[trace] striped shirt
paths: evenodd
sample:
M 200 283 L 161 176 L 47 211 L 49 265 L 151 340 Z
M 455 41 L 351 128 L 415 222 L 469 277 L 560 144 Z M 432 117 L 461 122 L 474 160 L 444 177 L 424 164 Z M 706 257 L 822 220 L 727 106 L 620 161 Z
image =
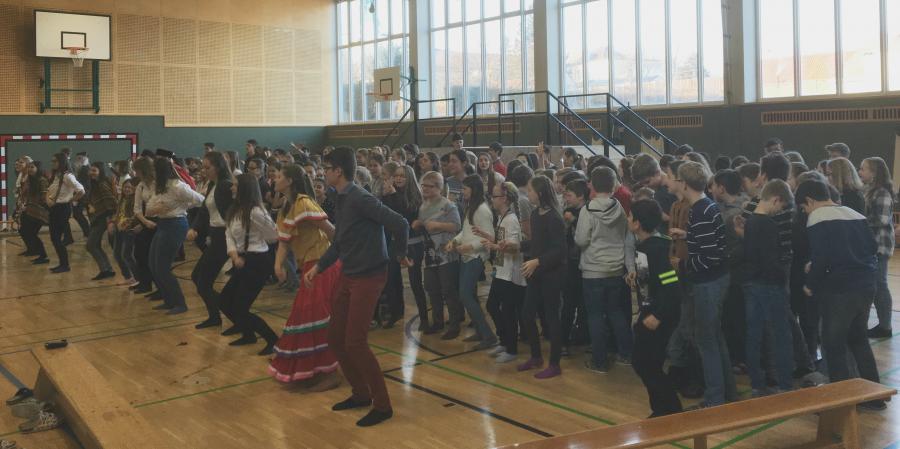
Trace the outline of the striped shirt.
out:
M 681 272 L 686 274 L 689 280 L 699 283 L 713 281 L 726 273 L 725 238 L 725 226 L 718 206 L 709 198 L 703 197 L 692 205 L 689 213 L 689 217 L 686 241 L 688 249 L 688 258 L 679 262 L 682 266 Z

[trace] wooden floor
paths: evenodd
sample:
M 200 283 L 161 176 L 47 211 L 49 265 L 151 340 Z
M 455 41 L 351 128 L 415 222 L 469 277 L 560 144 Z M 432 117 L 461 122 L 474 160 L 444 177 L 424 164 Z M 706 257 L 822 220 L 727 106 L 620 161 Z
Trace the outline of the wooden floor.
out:
M 38 368 L 29 348 L 52 339 L 67 338 L 95 365 L 118 393 L 141 411 L 173 448 L 318 448 L 482 448 L 521 442 L 637 420 L 649 414 L 646 395 L 631 367 L 616 366 L 608 375 L 600 376 L 581 368 L 585 353 L 579 347 L 563 363 L 564 376 L 538 382 L 528 373 L 516 373 L 514 364 L 497 365 L 483 352 L 470 352 L 471 344 L 419 336 L 416 319 L 396 328 L 371 332 L 370 343 L 384 369 L 396 417 L 380 427 L 361 429 L 354 425 L 363 412 L 331 413 L 330 406 L 348 395 L 348 386 L 323 393 L 304 393 L 284 388 L 266 375 L 267 360 L 254 354 L 260 347 L 229 348 L 230 337 L 222 337 L 214 330 L 195 331 L 193 325 L 205 318 L 205 310 L 188 278 L 198 251 L 188 248 L 188 261 L 175 268 L 188 299 L 189 313 L 172 317 L 150 309 L 153 304 L 111 281 L 89 281 L 97 270 L 80 240 L 70 247 L 73 272 L 51 276 L 46 265 L 35 267 L 16 255 L 23 250 L 19 238 L 0 239 L 0 375 L 0 397 L 9 397 L 16 389 L 16 381 L 32 387 Z M 813 438 L 816 420 L 809 416 L 713 437 L 711 448 L 786 448 Z M 883 413 L 861 413 L 863 448 L 900 448 L 900 404 L 896 401 Z M 63 430 L 34 435 L 16 435 L 18 420 L 0 409 L 0 437 L 14 439 L 27 449 L 79 448 Z M 900 338 L 872 342 L 883 383 L 900 387 Z M 290 311 L 293 295 L 268 287 L 253 307 L 279 331 Z M 892 264 L 892 287 L 900 297 L 900 261 Z M 748 395 L 748 378 L 740 376 L 739 390 Z M 900 329 L 900 314 L 895 309 L 893 329 Z M 408 300 L 407 321 L 414 317 L 415 309 Z

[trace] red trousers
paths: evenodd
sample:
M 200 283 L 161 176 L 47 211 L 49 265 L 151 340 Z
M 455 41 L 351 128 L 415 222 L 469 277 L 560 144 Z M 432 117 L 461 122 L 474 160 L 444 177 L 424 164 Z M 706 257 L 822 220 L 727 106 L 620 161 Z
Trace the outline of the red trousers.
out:
M 388 273 L 384 270 L 364 277 L 350 277 L 341 273 L 333 301 L 331 318 L 328 335 L 329 346 L 334 353 L 344 374 L 351 386 L 353 398 L 362 401 L 372 399 L 374 408 L 380 411 L 388 411 L 392 409 L 381 368 L 367 341 L 370 324 L 379 296 L 385 285 Z

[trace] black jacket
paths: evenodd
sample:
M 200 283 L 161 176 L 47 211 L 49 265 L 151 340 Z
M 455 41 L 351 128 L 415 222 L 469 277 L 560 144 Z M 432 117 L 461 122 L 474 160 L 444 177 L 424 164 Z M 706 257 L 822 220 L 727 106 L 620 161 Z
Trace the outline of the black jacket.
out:
M 233 201 L 231 189 L 232 185 L 232 180 L 227 180 L 217 183 L 210 183 L 205 194 L 208 195 L 213 194 L 216 207 L 222 217 L 225 217 Z M 209 212 L 204 201 L 198 211 L 191 224 L 191 228 L 200 234 L 209 229 Z
M 640 289 L 642 294 L 640 300 L 640 319 L 650 314 L 654 315 L 663 325 L 670 329 L 674 329 L 678 322 L 683 294 L 681 283 L 675 270 L 670 263 L 669 254 L 671 239 L 665 236 L 655 234 L 636 244 L 638 255 L 636 262 L 638 266 L 637 271 L 638 283 L 647 287 Z
M 398 259 L 406 256 L 409 225 L 407 221 L 368 192 L 355 184 L 350 184 L 341 192 L 337 192 L 335 206 L 336 221 L 334 238 L 328 249 L 319 260 L 318 265 L 320 271 L 324 271 L 340 258 L 342 265 L 342 272 L 349 276 L 364 276 L 386 269 L 389 256 Z M 385 228 L 391 235 L 391 250 L 389 254 L 385 238 Z

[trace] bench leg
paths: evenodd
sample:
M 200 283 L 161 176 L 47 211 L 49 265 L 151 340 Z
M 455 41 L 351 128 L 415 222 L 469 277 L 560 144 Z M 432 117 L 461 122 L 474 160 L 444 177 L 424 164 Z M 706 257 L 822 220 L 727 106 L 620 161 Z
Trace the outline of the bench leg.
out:
M 819 419 L 817 435 L 817 442 L 822 443 L 834 443 L 836 435 L 839 435 L 845 449 L 860 449 L 858 426 L 858 413 L 855 405 L 848 407 L 822 412 Z
M 708 449 L 707 438 L 705 435 L 703 436 L 698 436 L 694 437 L 694 440 L 693 449 Z

